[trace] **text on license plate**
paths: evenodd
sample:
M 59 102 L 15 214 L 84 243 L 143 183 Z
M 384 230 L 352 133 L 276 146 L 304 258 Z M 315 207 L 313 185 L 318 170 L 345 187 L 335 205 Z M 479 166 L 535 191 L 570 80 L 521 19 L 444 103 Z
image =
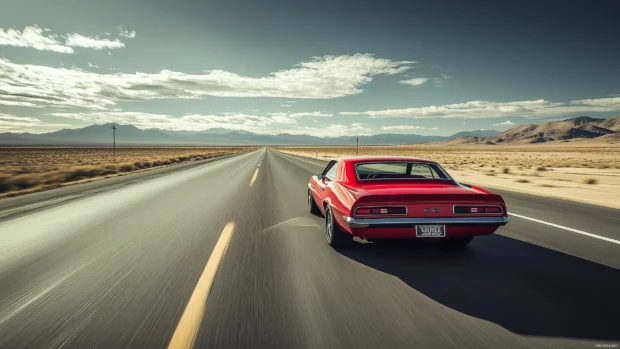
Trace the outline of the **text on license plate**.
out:
M 416 225 L 416 237 L 445 237 L 445 226 L 443 225 Z

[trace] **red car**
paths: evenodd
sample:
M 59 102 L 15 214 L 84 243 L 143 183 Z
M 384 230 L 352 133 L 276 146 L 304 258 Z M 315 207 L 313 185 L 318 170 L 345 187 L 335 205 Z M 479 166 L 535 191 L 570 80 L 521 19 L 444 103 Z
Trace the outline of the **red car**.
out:
M 436 162 L 410 157 L 347 157 L 331 161 L 322 173 L 311 177 L 308 186 L 308 206 L 311 213 L 324 215 L 327 243 L 335 247 L 351 242 L 354 236 L 366 239 L 386 239 L 395 238 L 414 239 L 423 238 L 440 239 L 451 245 L 463 246 L 472 241 L 473 237 L 492 234 L 501 226 L 506 225 L 509 220 L 505 203 L 501 196 L 474 186 L 468 186 L 458 183 Z

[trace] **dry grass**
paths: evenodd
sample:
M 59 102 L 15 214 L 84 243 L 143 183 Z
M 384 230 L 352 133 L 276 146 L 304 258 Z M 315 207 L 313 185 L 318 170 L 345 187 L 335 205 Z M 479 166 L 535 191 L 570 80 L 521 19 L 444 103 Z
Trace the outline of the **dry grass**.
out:
M 477 166 L 506 167 L 511 168 L 516 165 L 521 167 L 534 169 L 541 172 L 557 167 L 586 168 L 603 168 L 620 169 L 620 146 L 596 147 L 539 146 L 533 145 L 511 146 L 458 146 L 432 145 L 404 145 L 402 146 L 365 146 L 359 148 L 359 155 L 381 155 L 412 156 L 436 161 L 447 167 L 452 166 Z M 278 150 L 302 153 L 313 158 L 317 152 L 319 158 L 329 158 L 356 155 L 356 147 L 279 147 Z
M 598 180 L 594 178 L 586 178 L 588 179 L 584 179 L 583 183 L 585 184 L 592 185 L 598 184 Z
M 79 148 L 67 147 L 2 147 L 0 151 L 0 196 L 7 196 L 53 188 L 69 183 L 93 179 L 97 179 L 179 163 L 200 160 L 232 154 L 251 149 L 247 147 L 131 147 L 117 148 L 117 153 L 115 158 L 109 148 L 83 147 Z

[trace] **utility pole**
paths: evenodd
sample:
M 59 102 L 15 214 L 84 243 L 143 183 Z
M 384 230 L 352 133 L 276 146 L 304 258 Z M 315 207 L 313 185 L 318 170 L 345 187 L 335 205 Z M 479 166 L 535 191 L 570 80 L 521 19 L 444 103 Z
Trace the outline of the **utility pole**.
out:
M 359 137 L 356 137 L 356 155 L 359 155 Z
M 116 128 L 114 124 L 113 124 L 111 128 L 113 131 L 113 154 L 115 157 L 115 132 Z

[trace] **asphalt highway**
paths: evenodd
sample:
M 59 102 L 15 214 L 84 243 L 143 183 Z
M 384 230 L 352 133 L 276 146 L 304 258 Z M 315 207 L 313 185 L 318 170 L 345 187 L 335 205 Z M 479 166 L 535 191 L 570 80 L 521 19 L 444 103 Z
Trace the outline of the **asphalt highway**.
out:
M 0 348 L 499 348 L 592 348 L 599 344 L 620 345 L 620 211 L 503 191 L 512 220 L 494 236 L 477 238 L 463 251 L 450 250 L 431 242 L 358 244 L 353 248 L 335 251 L 324 242 L 322 218 L 308 214 L 305 200 L 309 175 L 321 172 L 324 162 L 291 156 L 262 148 L 258 151 L 198 165 L 69 200 L 63 200 L 5 217 L 0 223 Z

